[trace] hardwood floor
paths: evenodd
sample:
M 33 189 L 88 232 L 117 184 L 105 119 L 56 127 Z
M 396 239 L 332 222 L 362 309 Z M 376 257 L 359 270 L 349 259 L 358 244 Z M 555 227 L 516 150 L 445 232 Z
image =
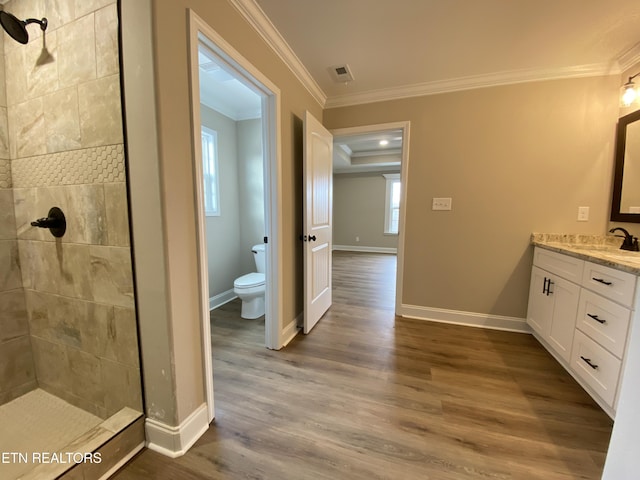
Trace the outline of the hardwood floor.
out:
M 393 316 L 395 256 L 334 252 L 334 305 L 308 336 L 299 335 L 279 353 L 264 348 L 264 321 L 240 320 L 238 301 L 215 312 L 212 324 L 216 418 L 213 425 L 184 457 L 170 459 L 145 449 L 113 477 L 118 480 L 143 479 L 414 479 L 459 480 L 464 479 L 559 480 L 600 478 L 613 423 L 532 336 L 405 319 Z

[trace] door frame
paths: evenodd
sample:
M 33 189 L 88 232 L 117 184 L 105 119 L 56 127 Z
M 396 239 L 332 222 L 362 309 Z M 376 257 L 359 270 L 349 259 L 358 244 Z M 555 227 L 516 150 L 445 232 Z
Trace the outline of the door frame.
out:
M 212 352 L 209 316 L 208 257 L 207 253 L 203 187 L 200 102 L 198 48 L 201 42 L 242 82 L 262 97 L 262 135 L 264 158 L 265 234 L 268 239 L 266 251 L 265 320 L 265 347 L 278 350 L 283 347 L 282 326 L 283 285 L 282 280 L 283 265 L 282 244 L 282 224 L 280 212 L 282 212 L 281 161 L 280 147 L 281 143 L 281 90 L 276 86 L 193 11 L 189 8 L 189 63 L 192 122 L 194 182 L 197 222 L 197 242 L 201 313 L 201 323 L 204 381 L 207 406 L 210 422 L 214 417 Z
M 390 130 L 402 130 L 403 139 L 401 153 L 401 171 L 400 176 L 401 186 L 401 190 L 399 214 L 398 237 L 396 279 L 395 310 L 395 315 L 401 315 L 403 283 L 405 233 L 406 211 L 406 203 L 408 183 L 409 150 L 410 130 L 410 121 L 404 121 L 400 122 L 396 122 L 335 129 L 330 130 L 334 138 L 340 136 L 355 135 L 373 133 Z

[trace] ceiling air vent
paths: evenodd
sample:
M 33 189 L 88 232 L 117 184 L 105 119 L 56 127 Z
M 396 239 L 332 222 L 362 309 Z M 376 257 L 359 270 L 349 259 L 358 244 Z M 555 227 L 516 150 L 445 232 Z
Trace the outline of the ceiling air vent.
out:
M 334 81 L 341 83 L 348 83 L 354 79 L 349 67 L 346 63 L 345 65 L 340 65 L 329 67 L 329 70 Z

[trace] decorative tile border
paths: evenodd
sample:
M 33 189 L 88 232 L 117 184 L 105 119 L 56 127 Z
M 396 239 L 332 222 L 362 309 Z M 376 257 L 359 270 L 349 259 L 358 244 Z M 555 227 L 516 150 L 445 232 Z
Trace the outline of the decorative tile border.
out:
M 125 182 L 124 148 L 123 144 L 111 145 L 68 151 L 13 160 L 11 164 L 11 178 L 14 188 L 72 185 L 79 184 Z
M 11 165 L 9 160 L 0 160 L 0 188 L 12 188 L 11 175 Z

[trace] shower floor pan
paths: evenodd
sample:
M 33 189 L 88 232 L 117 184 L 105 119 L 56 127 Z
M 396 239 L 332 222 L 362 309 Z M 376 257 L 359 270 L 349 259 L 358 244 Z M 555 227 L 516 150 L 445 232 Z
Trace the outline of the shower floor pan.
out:
M 8 480 L 41 480 L 54 479 L 79 463 L 84 463 L 103 460 L 91 453 L 142 415 L 133 409 L 125 408 L 105 421 L 100 418 L 76 407 L 41 389 L 36 389 L 12 401 L 0 406 L 0 478 Z

